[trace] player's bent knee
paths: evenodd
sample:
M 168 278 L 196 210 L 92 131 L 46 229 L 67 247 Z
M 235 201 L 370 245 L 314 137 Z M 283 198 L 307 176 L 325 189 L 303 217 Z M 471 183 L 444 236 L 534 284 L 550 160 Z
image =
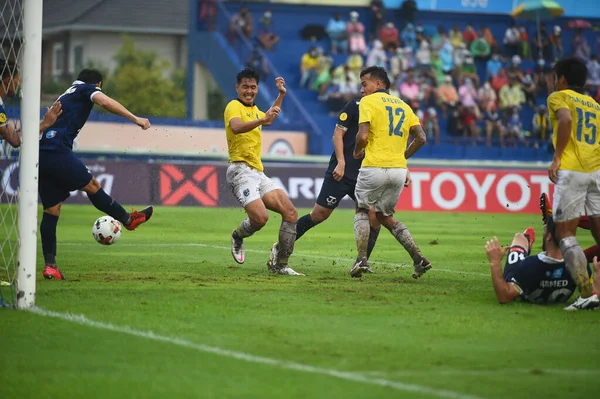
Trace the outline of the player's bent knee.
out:
M 57 205 L 44 209 L 44 212 L 56 217 L 60 216 L 60 211 L 62 204 L 62 203 L 57 204 Z
M 290 204 L 286 207 L 285 207 L 282 213 L 282 219 L 287 222 L 293 223 L 297 221 L 298 219 L 298 214 L 296 208 L 292 205 L 294 204 L 288 203 Z
M 101 188 L 101 184 L 97 181 L 95 177 L 93 177 L 91 181 L 82 189 L 84 191 L 88 194 L 94 194 L 98 192 Z
M 266 213 L 260 213 L 252 215 L 249 215 L 250 220 L 254 226 L 255 228 L 260 229 L 266 225 L 268 221 L 269 218 L 268 213 L 264 212 Z

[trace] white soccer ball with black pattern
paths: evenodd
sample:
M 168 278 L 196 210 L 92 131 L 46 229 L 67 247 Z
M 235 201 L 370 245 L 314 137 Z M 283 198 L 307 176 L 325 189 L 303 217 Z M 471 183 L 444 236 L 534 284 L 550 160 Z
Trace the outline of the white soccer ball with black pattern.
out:
M 122 227 L 120 222 L 113 218 L 109 216 L 104 216 L 97 219 L 94 223 L 92 229 L 92 233 L 94 237 L 97 242 L 103 245 L 110 245 L 114 244 L 118 241 L 121 236 L 122 232 Z

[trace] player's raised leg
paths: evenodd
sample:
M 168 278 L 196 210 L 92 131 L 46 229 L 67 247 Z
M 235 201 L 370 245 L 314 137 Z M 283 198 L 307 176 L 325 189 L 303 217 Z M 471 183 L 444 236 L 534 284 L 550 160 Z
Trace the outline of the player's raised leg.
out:
M 276 274 L 299 275 L 303 275 L 290 268 L 288 264 L 289 258 L 293 252 L 296 235 L 297 222 L 298 218 L 296 209 L 283 190 L 280 189 L 268 190 L 263 196 L 262 199 L 267 209 L 271 210 L 278 213 L 282 216 L 282 220 L 278 237 L 278 241 L 274 246 L 272 252 L 276 252 L 275 256 L 275 260 L 271 259 L 268 263 L 269 269 Z

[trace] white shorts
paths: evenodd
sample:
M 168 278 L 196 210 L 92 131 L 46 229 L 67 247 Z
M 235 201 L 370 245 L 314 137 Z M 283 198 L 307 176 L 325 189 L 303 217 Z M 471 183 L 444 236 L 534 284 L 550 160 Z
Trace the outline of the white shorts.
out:
M 580 172 L 565 170 L 558 170 L 558 181 L 555 187 L 553 202 L 553 217 L 554 221 L 559 222 L 567 221 L 581 217 L 585 215 L 592 216 L 600 216 L 600 170 L 590 173 Z
M 397 203 L 407 177 L 407 169 L 403 168 L 384 168 L 364 167 L 360 169 L 357 181 L 355 192 L 356 199 L 358 207 L 364 209 L 370 209 L 373 205 L 376 212 L 380 212 L 386 216 L 390 216 L 394 214 Z
M 234 162 L 229 165 L 226 174 L 226 180 L 233 194 L 243 207 L 245 207 L 252 202 L 263 197 L 267 193 L 280 188 L 277 184 L 263 173 L 253 168 L 242 162 Z

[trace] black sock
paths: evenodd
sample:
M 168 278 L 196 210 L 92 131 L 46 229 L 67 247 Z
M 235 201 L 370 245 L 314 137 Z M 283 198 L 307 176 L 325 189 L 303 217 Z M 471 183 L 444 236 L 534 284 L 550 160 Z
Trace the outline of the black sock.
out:
M 367 258 L 369 259 L 372 252 L 375 246 L 380 230 L 380 228 L 375 228 L 371 227 L 370 230 L 368 245 L 367 254 Z
M 40 230 L 44 259 L 46 265 L 56 265 L 56 230 L 59 217 L 50 214 L 44 211 L 42 218 L 40 226 Z
M 298 219 L 296 226 L 296 240 L 297 240 L 301 237 L 310 229 L 316 225 L 312 220 L 312 219 L 309 214 L 307 214 Z
M 124 224 L 128 224 L 129 220 L 129 213 L 115 200 L 111 197 L 102 189 L 94 194 L 88 195 L 88 197 L 94 206 L 99 210 L 119 221 Z

